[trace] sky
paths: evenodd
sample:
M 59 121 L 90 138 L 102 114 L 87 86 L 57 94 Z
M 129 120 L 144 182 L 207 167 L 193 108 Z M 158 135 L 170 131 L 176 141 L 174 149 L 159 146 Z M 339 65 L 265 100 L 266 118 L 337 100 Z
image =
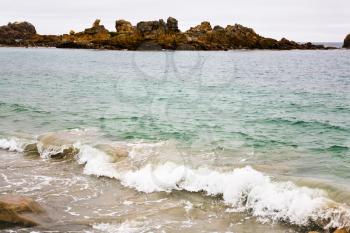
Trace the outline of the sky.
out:
M 114 24 L 116 19 L 125 19 L 135 24 L 140 21 L 166 19 L 171 16 L 179 20 L 179 28 L 184 31 L 198 24 L 202 21 L 210 21 L 212 26 L 219 25 L 224 26 L 237 23 L 253 28 L 260 35 L 277 39 L 286 38 L 301 42 L 342 42 L 346 35 L 350 33 L 350 0 L 214 0 L 174 0 L 170 1 L 166 0 L 58 0 L 0 0 L 0 26 L 15 21 L 29 21 L 35 26 L 39 34 L 60 34 L 67 33 L 71 30 L 79 31 L 91 26 L 94 20 L 98 17 L 108 30 L 115 31 Z

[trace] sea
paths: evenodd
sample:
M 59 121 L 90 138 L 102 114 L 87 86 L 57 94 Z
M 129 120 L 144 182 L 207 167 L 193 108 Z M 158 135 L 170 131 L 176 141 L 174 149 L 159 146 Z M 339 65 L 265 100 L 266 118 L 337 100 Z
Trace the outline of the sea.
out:
M 20 195 L 32 198 L 43 206 L 52 221 L 32 228 L 15 227 L 0 229 L 1 232 L 187 232 L 281 233 L 306 232 L 313 230 L 324 232 L 337 228 L 350 226 L 350 50 L 278 51 L 258 50 L 216 51 L 117 51 L 41 48 L 0 48 L 0 194 Z

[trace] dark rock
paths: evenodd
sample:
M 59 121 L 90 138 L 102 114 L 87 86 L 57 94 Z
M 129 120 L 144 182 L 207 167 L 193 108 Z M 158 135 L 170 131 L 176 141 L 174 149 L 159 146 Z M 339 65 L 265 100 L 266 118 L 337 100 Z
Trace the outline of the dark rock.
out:
M 286 38 L 282 38 L 279 42 L 278 45 L 279 43 L 279 49 L 288 50 L 293 49 L 300 48 L 300 45 L 297 43 L 293 41 L 287 40 Z
M 166 27 L 165 22 L 162 20 L 158 20 L 160 21 L 143 21 L 138 23 L 136 27 L 138 31 L 139 31 L 144 34 L 151 33 L 158 31 L 165 31 Z
M 190 50 L 188 51 L 195 50 L 195 47 L 193 45 L 185 44 L 179 44 L 176 49 L 177 50 L 182 50 L 186 51 Z
M 178 22 L 175 18 L 171 17 L 170 16 L 167 20 L 166 26 L 168 31 L 171 32 L 180 32 L 180 30 L 178 28 Z
M 92 48 L 89 44 L 73 42 L 71 41 L 67 41 L 59 43 L 56 47 L 59 48 L 72 48 L 83 49 L 87 49 Z
M 263 49 L 277 49 L 279 48 L 278 41 L 270 38 L 261 38 L 258 43 L 258 48 Z
M 222 31 L 226 30 L 222 27 L 218 25 L 214 26 L 213 30 L 216 31 Z
M 150 41 L 146 41 L 146 42 L 141 43 L 137 49 L 137 50 L 144 51 L 154 51 L 160 50 L 164 49 L 158 44 L 154 42 Z
M 29 39 L 34 35 L 36 34 L 36 30 L 34 26 L 31 24 L 27 22 L 17 22 L 13 23 L 9 23 L 8 25 L 0 27 L 0 41 L 10 41 L 14 42 L 16 40 L 22 40 Z
M 346 38 L 344 40 L 343 48 L 347 48 L 350 49 L 350 34 L 348 34 Z
M 138 32 L 139 32 L 144 39 L 145 40 L 157 40 L 158 36 L 166 33 L 166 25 L 164 21 L 165 20 L 160 19 L 159 21 L 143 21 L 138 23 L 136 27 Z
M 125 20 L 117 20 L 115 26 L 117 32 L 120 33 L 130 33 L 134 31 L 134 28 L 130 22 Z

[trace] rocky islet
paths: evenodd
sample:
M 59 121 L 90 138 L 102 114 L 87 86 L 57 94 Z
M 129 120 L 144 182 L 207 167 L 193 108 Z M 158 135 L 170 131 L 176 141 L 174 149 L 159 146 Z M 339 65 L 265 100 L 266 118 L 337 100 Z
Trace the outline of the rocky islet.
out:
M 184 32 L 179 31 L 178 22 L 174 17 L 169 17 L 165 22 L 163 19 L 151 21 L 141 21 L 134 26 L 128 21 L 121 19 L 116 21 L 115 26 L 116 31 L 109 31 L 101 24 L 98 18 L 91 27 L 81 32 L 76 32 L 72 30 L 67 34 L 59 35 L 38 35 L 35 28 L 31 23 L 25 22 L 16 22 L 0 27 L 0 44 L 7 46 L 24 46 L 28 47 L 33 46 L 67 48 L 100 49 L 123 50 L 160 50 L 164 49 L 169 50 L 223 50 L 246 49 L 261 49 L 282 50 L 301 49 L 305 50 L 318 49 L 327 49 L 327 47 L 310 43 L 306 43 L 302 44 L 283 38 L 279 40 L 264 37 L 256 33 L 253 29 L 237 24 L 224 27 L 217 25 L 213 27 L 208 21 L 204 21 Z M 350 47 L 350 35 L 344 42 L 344 47 Z

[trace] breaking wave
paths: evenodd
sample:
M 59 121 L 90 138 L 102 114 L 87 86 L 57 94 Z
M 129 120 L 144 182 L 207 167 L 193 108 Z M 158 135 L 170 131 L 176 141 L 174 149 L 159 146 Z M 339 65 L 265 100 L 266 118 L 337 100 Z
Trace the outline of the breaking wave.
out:
M 77 141 L 72 137 L 62 137 L 62 134 L 50 134 L 38 138 L 37 150 L 42 158 L 55 158 L 55 154 L 72 157 L 84 166 L 84 173 L 89 175 L 110 177 L 119 180 L 122 185 L 147 193 L 158 192 L 171 192 L 175 190 L 191 192 L 200 192 L 208 196 L 220 197 L 228 207 L 229 211 L 248 212 L 262 222 L 279 221 L 294 225 L 306 227 L 312 225 L 327 229 L 350 226 L 350 210 L 347 205 L 337 203 L 331 200 L 323 190 L 300 187 L 291 182 L 284 182 L 278 181 L 248 166 L 241 168 L 233 168 L 227 171 L 205 167 L 194 168 L 174 161 L 150 160 L 155 151 L 163 147 L 164 143 L 123 143 L 108 145 L 90 145 Z M 17 139 L 0 139 L 0 148 L 12 151 L 23 152 L 27 144 Z
M 23 152 L 24 148 L 25 142 L 22 141 L 17 138 L 12 138 L 8 139 L 0 139 L 0 149 L 7 150 L 14 152 Z

